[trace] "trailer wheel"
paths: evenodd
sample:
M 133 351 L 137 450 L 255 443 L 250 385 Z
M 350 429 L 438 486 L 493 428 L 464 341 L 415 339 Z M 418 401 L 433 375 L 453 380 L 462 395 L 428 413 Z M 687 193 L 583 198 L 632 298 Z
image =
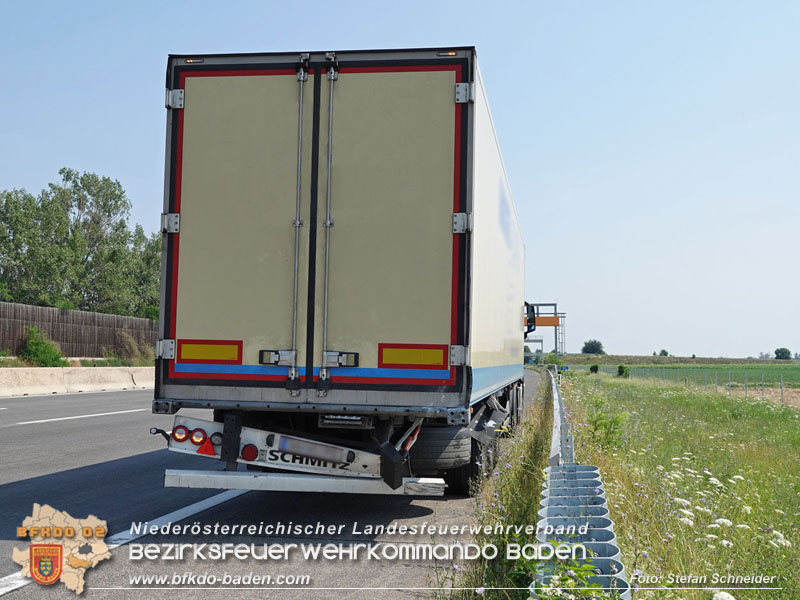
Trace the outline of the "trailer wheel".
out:
M 409 451 L 409 462 L 412 473 L 429 473 L 449 470 L 469 463 L 471 456 L 471 439 L 469 430 L 460 426 L 446 426 L 444 427 L 423 427 L 417 440 Z
M 471 443 L 471 458 L 469 463 L 458 468 L 446 472 L 445 476 L 450 492 L 463 495 L 472 495 L 473 487 L 480 484 L 481 475 L 485 473 L 491 473 L 494 469 L 497 462 L 497 456 L 499 445 L 496 439 L 488 444 L 483 444 L 472 438 Z

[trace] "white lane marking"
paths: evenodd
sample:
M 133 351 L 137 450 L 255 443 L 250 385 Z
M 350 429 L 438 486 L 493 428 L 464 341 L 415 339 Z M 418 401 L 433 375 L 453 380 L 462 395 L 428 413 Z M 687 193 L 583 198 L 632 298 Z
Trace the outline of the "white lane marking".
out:
M 149 520 L 149 527 L 155 526 L 159 527 L 171 523 L 176 523 L 186 519 L 198 513 L 233 499 L 248 492 L 250 490 L 229 490 L 190 505 L 158 518 Z M 110 549 L 129 543 L 134 540 L 150 534 L 148 533 L 134 533 L 129 530 L 117 533 L 108 538 L 106 542 Z
M 148 387 L 145 386 L 141 387 L 121 389 L 116 390 L 112 389 L 96 391 L 76 392 L 61 392 L 46 394 L 36 394 L 26 395 L 28 394 L 5 396 L 0 396 L 0 399 L 6 400 L 7 399 L 12 400 L 44 397 L 51 398 L 57 397 L 62 398 L 66 396 L 82 396 L 90 394 L 113 394 L 127 392 L 139 392 L 153 390 L 152 386 Z
M 0 410 L 5 410 L 9 409 L 6 407 L 4 408 L 0 408 Z
M 111 412 L 90 414 L 57 418 L 22 422 L 16 423 L 16 425 L 22 425 L 43 423 L 57 421 L 77 419 L 113 415 L 137 412 L 148 411 L 151 409 L 133 409 L 131 410 L 117 411 Z
M 0 596 L 4 595 L 10 592 L 25 586 L 32 582 L 32 579 L 24 577 L 20 572 L 18 572 L 0 579 Z
M 233 499 L 248 492 L 250 490 L 228 490 L 170 513 L 149 521 L 149 525 L 159 527 L 171 522 L 175 523 L 188 518 L 208 509 Z M 18 572 L 0 579 L 0 596 L 25 586 L 33 582 L 33 579 L 24 577 Z M 106 543 L 109 549 L 113 549 L 131 542 L 136 539 L 150 534 L 146 533 L 137 534 L 127 530 L 115 534 L 106 539 Z

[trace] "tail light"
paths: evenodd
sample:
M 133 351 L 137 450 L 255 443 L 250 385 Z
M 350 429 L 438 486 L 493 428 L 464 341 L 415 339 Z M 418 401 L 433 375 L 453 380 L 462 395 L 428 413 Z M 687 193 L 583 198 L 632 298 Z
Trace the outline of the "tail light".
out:
M 207 435 L 203 429 L 198 428 L 191 431 L 190 438 L 191 443 L 195 445 L 199 446 L 205 442 Z
M 258 450 L 256 446 L 252 444 L 248 444 L 243 447 L 241 451 L 241 458 L 246 461 L 250 462 L 255 460 L 258 456 Z
M 189 436 L 189 431 L 187 427 L 180 425 L 173 429 L 171 434 L 174 441 L 178 442 L 182 442 L 186 441 Z
M 210 438 L 211 442 L 214 446 L 219 446 L 222 444 L 223 438 L 222 434 L 220 432 L 216 432 L 212 434 L 211 434 Z

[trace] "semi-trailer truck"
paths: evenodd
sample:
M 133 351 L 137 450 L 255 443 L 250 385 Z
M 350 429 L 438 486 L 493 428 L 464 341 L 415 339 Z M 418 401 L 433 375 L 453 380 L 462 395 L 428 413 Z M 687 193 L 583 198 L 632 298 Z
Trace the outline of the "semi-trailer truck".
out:
M 524 247 L 474 48 L 452 48 L 218 55 L 171 55 L 168 59 L 166 89 L 167 123 L 160 320 L 153 413 L 176 414 L 172 431 L 150 430 L 165 436 L 170 450 L 209 458 L 208 470 L 167 470 L 164 485 L 182 487 L 398 494 L 442 494 L 446 484 L 457 493 L 467 492 L 482 451 L 519 420 L 523 393 L 523 338 L 529 327 L 523 287 Z M 205 420 L 183 414 L 187 408 L 208 409 Z

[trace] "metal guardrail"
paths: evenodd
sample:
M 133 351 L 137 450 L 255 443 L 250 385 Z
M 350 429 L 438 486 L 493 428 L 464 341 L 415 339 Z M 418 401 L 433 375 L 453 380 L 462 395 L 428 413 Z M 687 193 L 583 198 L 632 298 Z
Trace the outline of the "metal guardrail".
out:
M 617 543 L 601 477 L 598 467 L 575 462 L 573 438 L 556 378 L 548 369 L 552 387 L 553 407 L 553 430 L 549 460 L 549 466 L 545 471 L 547 478 L 543 483 L 537 531 L 543 531 L 548 526 L 556 527 L 560 525 L 586 527 L 586 534 L 555 534 L 537 533 L 537 542 L 542 543 L 552 539 L 561 542 L 582 544 L 590 555 L 587 559 L 595 568 L 595 575 L 588 577 L 587 584 L 601 584 L 603 591 L 624 600 L 630 600 L 631 593 Z M 552 582 L 555 573 L 553 567 L 545 565 L 530 585 L 531 596 L 538 599 L 537 589 Z

